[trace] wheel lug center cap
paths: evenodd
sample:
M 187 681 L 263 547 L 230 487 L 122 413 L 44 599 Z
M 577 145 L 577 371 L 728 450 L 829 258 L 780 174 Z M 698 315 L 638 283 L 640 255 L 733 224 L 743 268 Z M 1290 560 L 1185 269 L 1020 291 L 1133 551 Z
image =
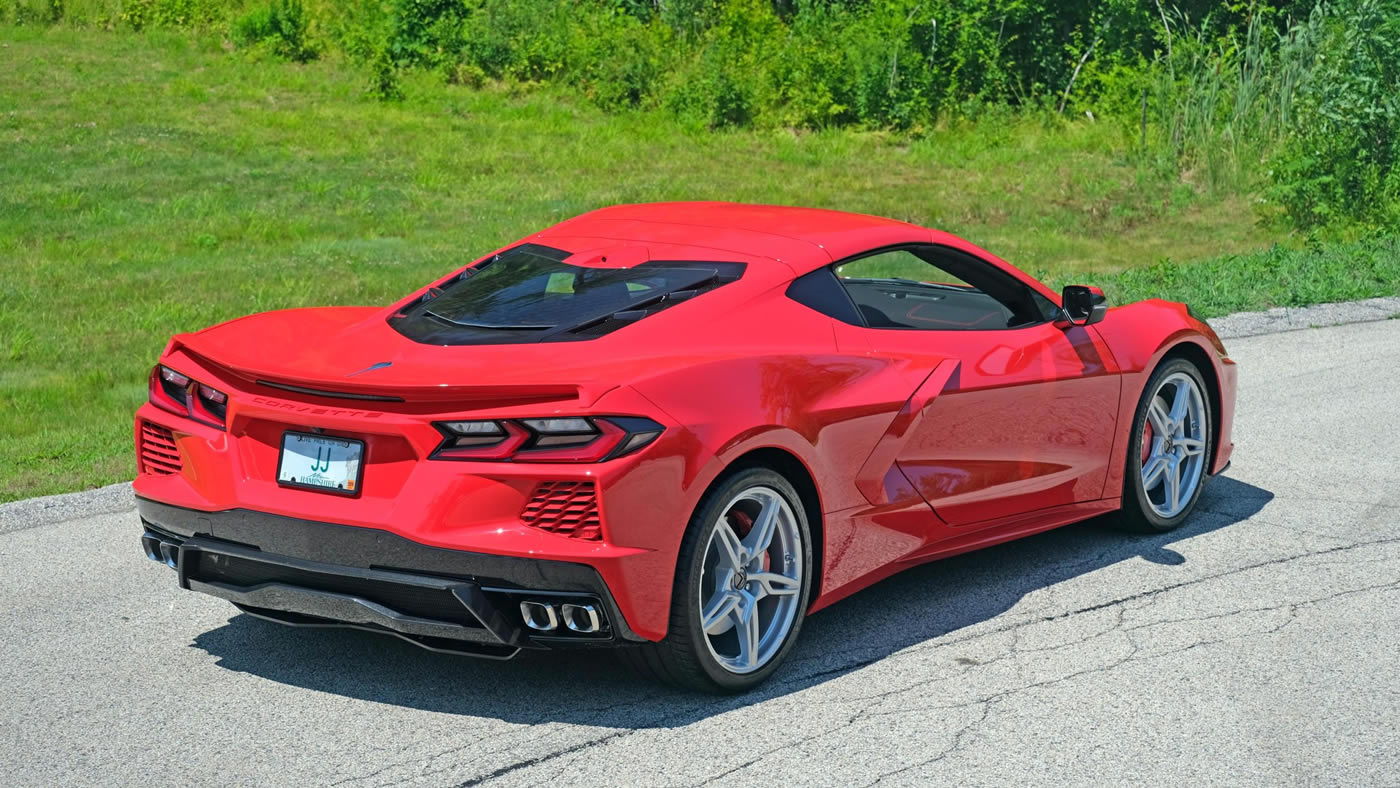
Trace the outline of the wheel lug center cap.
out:
M 746 570 L 741 568 L 734 573 L 731 583 L 733 589 L 738 590 L 743 588 L 747 583 L 748 579 Z

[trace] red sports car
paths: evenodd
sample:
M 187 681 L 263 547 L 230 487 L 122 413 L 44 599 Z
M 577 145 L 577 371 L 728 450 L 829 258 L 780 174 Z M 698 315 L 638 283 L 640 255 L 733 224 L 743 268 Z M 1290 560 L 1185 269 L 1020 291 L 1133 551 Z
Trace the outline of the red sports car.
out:
M 176 569 L 179 586 L 227 599 L 245 613 L 296 626 L 347 626 L 391 634 L 433 650 L 507 659 L 522 650 L 612 645 L 644 672 L 685 687 L 730 692 L 751 688 L 774 672 L 795 643 L 805 616 L 904 568 L 1117 510 L 1135 528 L 1162 531 L 1187 518 L 1205 483 L 1229 461 L 1237 371 L 1216 335 L 1184 305 L 1154 299 L 1109 310 L 1096 287 L 1070 286 L 1059 295 L 1007 263 L 952 235 L 888 219 L 823 210 L 716 203 L 616 206 L 576 217 L 477 259 L 390 307 L 308 308 L 257 314 L 172 339 L 149 377 L 149 400 L 135 415 L 139 510 L 145 554 Z

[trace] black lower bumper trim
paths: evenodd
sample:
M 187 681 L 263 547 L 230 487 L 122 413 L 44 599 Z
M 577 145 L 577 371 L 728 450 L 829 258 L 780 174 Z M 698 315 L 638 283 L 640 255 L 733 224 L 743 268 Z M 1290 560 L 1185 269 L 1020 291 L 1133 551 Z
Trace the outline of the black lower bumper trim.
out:
M 396 635 L 425 648 L 506 659 L 522 648 L 599 645 L 642 639 L 631 632 L 602 579 L 592 567 L 574 563 L 467 552 L 423 545 L 385 531 L 296 519 L 246 510 L 200 512 L 138 498 L 138 511 L 147 529 L 141 543 L 148 556 L 176 567 L 181 586 L 225 599 L 253 615 L 296 626 L 348 626 Z M 536 593 L 543 598 L 575 598 L 601 607 L 607 625 L 597 633 L 535 632 L 523 626 L 518 604 Z
M 517 650 L 525 643 L 520 627 L 503 617 L 475 582 L 391 571 L 336 566 L 282 556 L 273 556 L 254 549 L 203 537 L 191 537 L 178 544 L 177 570 L 180 586 L 224 599 L 244 608 L 281 612 L 323 621 L 386 630 L 404 636 L 448 639 Z
M 432 651 L 491 659 L 507 660 L 519 654 L 520 648 L 487 644 L 466 644 L 454 639 L 405 633 L 371 625 L 352 624 L 343 621 L 322 619 L 281 610 L 251 607 L 234 601 L 233 605 L 246 614 L 284 625 L 307 628 L 349 628 L 396 636 L 419 647 Z

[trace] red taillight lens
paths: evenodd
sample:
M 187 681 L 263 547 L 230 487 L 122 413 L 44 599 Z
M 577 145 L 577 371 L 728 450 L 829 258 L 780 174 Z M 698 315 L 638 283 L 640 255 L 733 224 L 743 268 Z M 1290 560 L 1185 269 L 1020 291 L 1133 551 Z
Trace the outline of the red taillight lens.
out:
M 458 432 L 441 423 L 437 425 L 447 438 L 431 456 L 441 459 L 483 460 L 505 460 L 530 438 L 530 432 L 510 422 L 448 422 L 464 432 Z M 482 425 L 481 429 L 466 429 L 464 425 Z M 483 425 L 493 425 L 496 429 L 492 431 L 485 430 Z
M 581 434 L 573 433 L 561 434 L 539 433 L 532 447 L 517 453 L 514 460 L 528 462 L 598 462 L 610 457 L 621 444 L 626 432 L 608 420 L 600 419 L 595 422 L 593 434 Z
M 149 400 L 158 407 L 181 416 L 188 416 L 188 402 L 190 379 L 164 366 L 158 365 L 152 368 L 149 383 Z
M 569 417 L 509 420 L 440 422 L 434 424 L 444 436 L 444 440 L 431 456 L 436 459 L 536 462 L 600 462 L 639 450 L 657 438 L 665 428 L 650 419 L 631 417 L 615 417 L 597 418 Z
M 152 370 L 149 381 L 149 399 L 152 404 L 171 413 L 190 418 L 220 429 L 225 429 L 227 396 L 222 392 L 162 365 L 156 365 Z

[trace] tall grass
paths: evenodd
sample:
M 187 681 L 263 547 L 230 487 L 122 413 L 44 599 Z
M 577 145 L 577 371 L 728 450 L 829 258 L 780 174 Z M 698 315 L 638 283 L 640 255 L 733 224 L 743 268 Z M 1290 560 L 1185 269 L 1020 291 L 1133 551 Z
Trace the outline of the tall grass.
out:
M 1161 162 L 1199 176 L 1203 186 L 1216 190 L 1233 190 L 1258 186 L 1263 180 L 1265 161 L 1295 121 L 1293 107 L 1301 88 L 1306 85 L 1315 57 L 1316 32 L 1326 13 L 1320 4 L 1301 22 L 1280 31 L 1264 23 L 1260 15 L 1250 16 L 1243 30 L 1222 37 L 1210 36 L 1211 24 L 1195 22 L 1180 11 L 1163 13 L 1164 40 L 1172 44 L 1147 70 L 1144 91 L 1149 152 Z

